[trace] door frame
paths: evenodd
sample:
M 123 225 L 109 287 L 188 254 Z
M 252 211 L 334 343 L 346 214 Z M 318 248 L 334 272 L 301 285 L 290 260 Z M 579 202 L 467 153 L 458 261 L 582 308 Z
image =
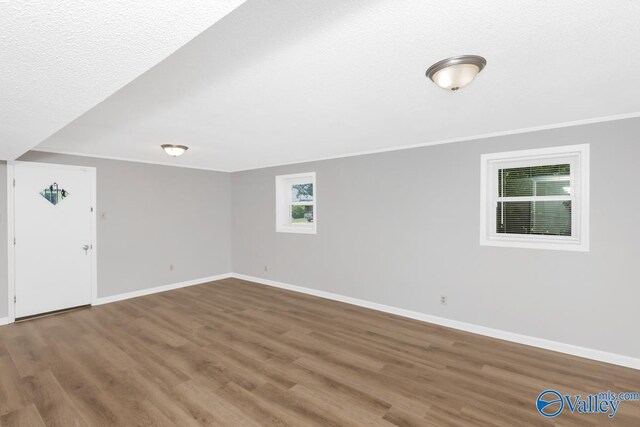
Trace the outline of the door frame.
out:
M 14 301 L 15 293 L 15 205 L 14 201 L 15 193 L 14 181 L 15 175 L 15 166 L 20 165 L 58 169 L 73 169 L 85 171 L 89 173 L 90 182 L 91 204 L 90 220 L 92 245 L 91 256 L 91 304 L 94 305 L 97 300 L 97 225 L 96 221 L 97 217 L 97 198 L 96 167 L 23 161 L 7 161 L 7 243 L 8 263 L 7 267 L 8 275 L 8 323 L 15 323 L 15 305 Z

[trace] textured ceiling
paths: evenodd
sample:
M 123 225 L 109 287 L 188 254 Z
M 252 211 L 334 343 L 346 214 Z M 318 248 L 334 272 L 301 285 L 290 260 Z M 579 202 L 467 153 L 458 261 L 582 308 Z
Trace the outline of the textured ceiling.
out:
M 244 0 L 191 0 L 187 2 L 168 0 L 143 1 L 119 0 L 0 0 L 0 159 L 12 159 L 28 150 L 159 62 L 241 4 Z
M 618 115 L 632 115 L 640 112 L 640 2 L 631 0 L 518 1 L 380 0 L 281 0 L 251 0 L 118 92 L 45 141 L 38 149 L 224 170 L 238 170 L 431 143 Z M 459 54 L 480 54 L 489 63 L 473 84 L 457 92 L 446 92 L 425 79 L 424 70 L 436 60 Z M 171 159 L 158 148 L 161 143 L 186 144 L 192 148 L 181 158 Z M 71 98 L 81 89 L 66 87 L 59 95 Z M 93 81 L 102 86 L 103 76 Z

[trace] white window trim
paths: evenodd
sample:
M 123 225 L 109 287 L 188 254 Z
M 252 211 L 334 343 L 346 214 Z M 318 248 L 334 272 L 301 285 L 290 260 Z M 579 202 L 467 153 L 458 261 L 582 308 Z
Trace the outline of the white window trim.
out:
M 480 200 L 480 246 L 490 246 L 588 252 L 590 248 L 589 243 L 589 179 L 590 155 L 589 144 L 576 145 L 486 154 L 481 155 Z M 528 162 L 547 159 L 551 157 L 562 157 L 579 155 L 579 177 L 580 183 L 578 191 L 575 195 L 577 209 L 572 209 L 572 215 L 577 215 L 574 221 L 572 217 L 572 224 L 577 225 L 577 236 L 552 236 L 498 235 L 494 232 L 495 222 L 491 223 L 493 216 L 489 210 L 493 208 L 493 204 L 489 204 L 494 198 L 493 194 L 495 181 L 488 176 L 492 162 L 521 161 Z M 551 201 L 554 197 L 548 196 Z M 572 174 L 572 179 L 576 176 Z M 573 181 L 571 185 L 575 187 Z
M 317 234 L 317 223 L 318 219 L 317 204 L 316 172 L 309 172 L 307 173 L 301 173 L 276 176 L 276 232 L 307 234 Z M 300 180 L 300 183 L 309 182 L 313 183 L 313 201 L 310 203 L 300 203 L 306 205 L 310 204 L 313 205 L 313 222 L 309 224 L 294 224 L 289 222 L 290 216 L 290 206 L 296 203 L 291 203 L 291 189 L 290 187 L 291 181 Z

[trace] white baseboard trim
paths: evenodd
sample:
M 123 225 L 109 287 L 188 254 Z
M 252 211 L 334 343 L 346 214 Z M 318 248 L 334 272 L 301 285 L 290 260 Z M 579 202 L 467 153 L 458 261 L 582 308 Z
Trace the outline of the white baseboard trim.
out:
M 10 323 L 9 318 L 10 317 L 3 317 L 1 318 L 0 319 L 0 326 L 9 324 Z
M 636 369 L 640 369 L 640 359 L 632 357 L 574 345 L 520 334 L 459 321 L 390 306 L 327 292 L 247 275 L 232 273 L 231 277 L 270 286 L 311 295 L 342 302 L 375 310 L 413 319 L 490 337 L 554 351 L 594 360 Z
M 232 273 L 225 273 L 225 274 L 190 280 L 177 283 L 160 286 L 116 295 L 98 298 L 92 302 L 92 305 L 100 305 L 114 302 L 147 295 L 172 290 L 219 280 L 232 277 Z

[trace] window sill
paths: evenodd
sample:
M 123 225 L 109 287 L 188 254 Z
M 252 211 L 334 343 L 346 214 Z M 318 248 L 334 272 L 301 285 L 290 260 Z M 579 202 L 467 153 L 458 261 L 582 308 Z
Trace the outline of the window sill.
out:
M 572 241 L 574 242 L 553 242 L 545 241 L 525 240 L 505 239 L 485 238 L 480 241 L 481 246 L 509 247 L 512 248 L 536 249 L 551 250 L 571 251 L 584 252 L 589 252 L 589 244 L 586 242 Z
M 302 226 L 278 226 L 276 230 L 276 232 L 285 233 L 308 234 L 317 234 L 316 229 L 316 227 Z

